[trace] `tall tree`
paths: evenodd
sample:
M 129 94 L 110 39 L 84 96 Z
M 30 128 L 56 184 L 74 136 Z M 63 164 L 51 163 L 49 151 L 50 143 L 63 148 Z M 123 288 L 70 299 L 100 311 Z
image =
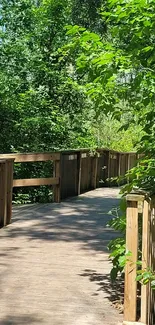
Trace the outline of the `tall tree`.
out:
M 140 117 L 139 121 L 142 120 L 142 111 L 144 114 L 144 118 L 147 110 L 152 112 L 154 100 L 154 40 L 155 36 L 154 29 L 154 5 L 153 1 L 138 0 L 138 1 L 133 0 L 127 1 L 121 0 L 119 1 L 111 0 L 106 1 L 106 7 L 102 12 L 103 20 L 108 27 L 106 35 L 102 36 L 77 26 L 68 26 L 68 35 L 71 35 L 71 43 L 65 48 L 66 52 L 64 51 L 65 55 L 73 53 L 76 66 L 76 72 L 79 76 L 78 81 L 83 87 L 96 104 L 97 108 L 103 110 L 105 113 L 111 111 L 119 116 L 125 111 L 131 121 L 135 114 Z
M 96 105 L 97 109 L 106 113 L 110 111 L 120 119 L 123 113 L 126 117 L 126 123 L 125 128 L 130 127 L 137 120 L 143 131 L 143 135 L 139 144 L 139 149 L 146 154 L 142 165 L 135 169 L 132 175 L 133 181 L 130 185 L 129 190 L 135 185 L 155 192 L 155 158 L 154 160 L 155 148 L 154 140 L 155 132 L 155 109 L 154 105 L 155 99 L 155 59 L 154 52 L 155 30 L 155 20 L 154 1 L 140 0 L 108 0 L 106 4 L 106 9 L 102 13 L 103 19 L 108 27 L 106 37 L 102 37 L 78 26 L 68 26 L 68 34 L 71 35 L 71 42 L 64 50 L 64 55 L 74 54 L 74 60 L 76 64 L 76 73 L 79 75 L 78 82 L 85 90 L 87 94 Z
M 102 34 L 106 31 L 106 24 L 104 23 L 100 13 L 101 12 L 101 8 L 105 1 L 101 0 L 75 0 L 73 1 L 72 12 L 72 16 L 73 24 L 75 24 L 86 28 L 92 31 L 94 31 L 98 32 Z
M 87 144 L 89 132 L 85 126 L 86 123 L 82 117 L 84 113 L 84 108 L 87 107 L 83 93 L 71 82 L 68 72 L 70 69 L 70 65 L 62 60 L 57 49 L 66 42 L 66 33 L 64 26 L 69 22 L 71 11 L 71 2 L 62 0 L 49 0 L 43 1 L 27 0 L 11 1 L 2 0 L 0 9 L 1 13 L 0 23 L 1 27 L 0 59 L 1 81 L 2 86 L 0 90 L 1 105 L 0 112 L 2 116 L 1 123 L 1 136 L 0 151 L 7 152 L 11 150 L 29 151 L 32 150 L 50 150 L 81 145 L 82 140 L 85 146 Z

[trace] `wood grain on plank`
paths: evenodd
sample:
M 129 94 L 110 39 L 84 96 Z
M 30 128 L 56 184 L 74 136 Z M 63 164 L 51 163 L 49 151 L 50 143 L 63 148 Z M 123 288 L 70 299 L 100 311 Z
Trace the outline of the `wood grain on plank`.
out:
M 149 235 L 150 225 L 150 203 L 145 200 L 144 202 L 143 215 L 143 219 L 142 238 L 142 270 L 144 270 L 148 268 L 149 266 L 149 251 L 150 253 L 149 246 L 149 239 L 150 233 Z M 148 320 L 148 302 L 149 288 L 149 284 L 145 285 L 142 285 L 141 290 L 141 320 L 142 322 L 147 324 Z
M 126 250 L 132 252 L 132 256 L 129 257 L 129 261 L 127 261 L 125 269 L 125 286 L 124 307 L 124 320 L 127 321 L 136 321 L 137 303 L 137 291 L 136 270 L 137 272 L 136 264 L 138 256 L 138 206 L 137 202 L 133 201 L 127 201 L 127 217 L 126 238 Z
M 59 178 L 54 177 L 52 178 L 42 178 L 26 179 L 18 179 L 13 181 L 13 187 L 32 186 L 49 185 L 58 185 L 59 183 Z
M 30 153 L 12 154 L 0 154 L 0 159 L 6 159 L 13 158 L 15 159 L 15 163 L 24 162 L 35 162 L 39 161 L 58 160 L 60 159 L 60 153 L 52 153 L 48 152 L 50 153 Z

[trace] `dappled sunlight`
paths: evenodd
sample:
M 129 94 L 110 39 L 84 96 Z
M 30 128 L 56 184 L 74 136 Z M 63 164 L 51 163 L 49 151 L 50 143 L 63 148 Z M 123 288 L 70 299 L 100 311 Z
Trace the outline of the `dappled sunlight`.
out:
M 111 217 L 108 215 L 108 211 L 113 207 L 118 206 L 119 199 L 117 197 L 118 189 L 110 189 L 102 190 L 100 189 L 80 196 L 80 197 L 65 201 L 60 204 L 40 204 L 15 207 L 13 215 L 12 225 L 8 227 L 4 234 L 5 237 L 15 238 L 18 237 L 25 237 L 25 240 L 54 241 L 78 242 L 83 249 L 99 251 L 107 251 L 107 245 L 110 239 L 116 238 L 116 233 L 106 226 Z M 108 191 L 107 197 L 111 193 L 112 198 L 106 197 L 106 191 Z M 4 237 L 2 233 L 0 237 Z
M 54 320 L 53 325 L 58 324 L 75 324 L 75 314 L 77 324 L 81 325 L 81 320 L 85 324 L 89 323 L 89 319 L 95 325 L 100 325 L 108 319 L 108 325 L 112 325 L 117 324 L 120 319 L 120 315 L 111 306 L 109 301 L 111 287 L 106 277 L 110 271 L 111 264 L 108 258 L 108 254 L 107 245 L 110 239 L 115 238 L 118 234 L 105 225 L 111 217 L 107 212 L 113 207 L 118 206 L 119 200 L 117 197 L 118 189 L 110 189 L 113 197 L 104 197 L 106 189 L 102 189 L 99 191 L 92 191 L 77 198 L 65 201 L 59 204 L 37 204 L 25 206 L 14 207 L 12 223 L 8 227 L 1 229 L 0 236 L 2 250 L 1 254 L 0 269 L 1 307 L 0 324 L 7 325 L 50 324 Z M 106 306 L 103 311 L 102 304 Z M 109 316 L 109 308 L 111 308 L 111 313 Z

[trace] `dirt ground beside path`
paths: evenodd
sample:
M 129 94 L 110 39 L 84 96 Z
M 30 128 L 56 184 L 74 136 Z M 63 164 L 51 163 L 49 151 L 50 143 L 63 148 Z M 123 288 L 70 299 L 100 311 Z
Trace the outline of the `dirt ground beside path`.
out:
M 0 229 L 0 325 L 95 325 L 118 325 L 122 324 L 122 315 L 113 307 L 112 302 L 115 294 L 111 288 L 109 278 L 110 264 L 108 257 L 107 245 L 109 240 L 116 237 L 116 233 L 105 226 L 110 217 L 106 213 L 114 206 L 118 205 L 118 189 L 113 189 L 103 188 L 92 191 L 73 199 L 67 200 L 59 204 L 39 204 L 14 207 L 13 218 L 12 224 L 6 228 Z

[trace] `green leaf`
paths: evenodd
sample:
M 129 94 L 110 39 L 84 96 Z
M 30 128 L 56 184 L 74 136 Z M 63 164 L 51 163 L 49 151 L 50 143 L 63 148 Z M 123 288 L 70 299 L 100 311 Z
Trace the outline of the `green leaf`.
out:
M 143 274 L 139 275 L 136 277 L 136 281 L 141 281 L 143 279 L 143 275 L 141 275 Z
M 117 268 L 112 268 L 111 273 L 110 271 L 110 276 L 113 282 L 114 280 L 115 282 L 118 272 Z
M 155 280 L 152 280 L 151 283 L 151 288 L 154 289 L 155 289 Z

